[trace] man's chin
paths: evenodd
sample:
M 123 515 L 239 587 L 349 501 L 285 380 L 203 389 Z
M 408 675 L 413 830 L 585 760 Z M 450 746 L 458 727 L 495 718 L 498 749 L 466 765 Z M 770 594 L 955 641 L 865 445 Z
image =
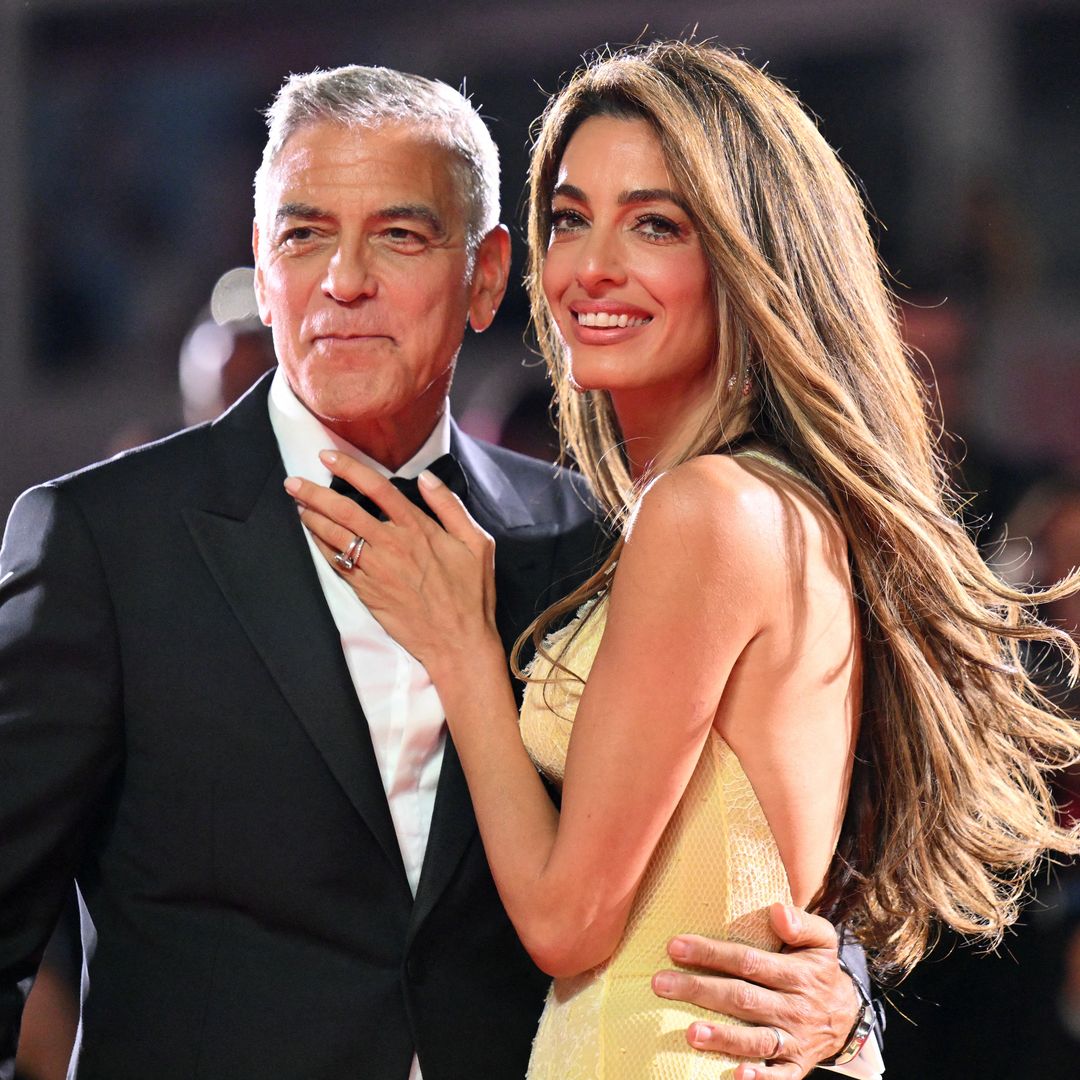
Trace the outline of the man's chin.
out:
M 305 402 L 310 412 L 325 425 L 330 427 L 343 426 L 361 426 L 378 422 L 383 412 L 368 402 L 358 402 L 356 397 L 344 398 L 317 399 L 312 402 Z

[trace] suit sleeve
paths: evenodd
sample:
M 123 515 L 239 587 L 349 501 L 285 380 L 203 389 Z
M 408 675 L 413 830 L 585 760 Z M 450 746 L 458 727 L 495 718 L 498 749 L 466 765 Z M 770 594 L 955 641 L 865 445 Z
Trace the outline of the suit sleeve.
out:
M 120 679 L 115 621 L 99 553 L 83 515 L 65 490 L 47 485 L 25 493 L 13 509 L 0 551 L 0 1078 L 11 1076 L 22 1008 L 39 961 L 78 868 L 102 796 L 121 760 Z

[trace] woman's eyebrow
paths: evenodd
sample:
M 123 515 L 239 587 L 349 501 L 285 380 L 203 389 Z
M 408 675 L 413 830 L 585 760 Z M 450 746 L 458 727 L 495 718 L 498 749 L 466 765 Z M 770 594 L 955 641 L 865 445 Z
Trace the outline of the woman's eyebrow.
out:
M 552 197 L 563 196 L 581 202 L 588 202 L 587 198 L 582 190 L 574 185 L 567 183 L 563 183 L 556 186 L 552 193 Z
M 677 193 L 670 189 L 662 188 L 644 188 L 622 191 L 616 199 L 619 205 L 657 201 L 667 201 L 673 203 L 689 215 L 689 210 L 684 201 Z M 556 186 L 551 194 L 553 198 L 563 196 L 585 204 L 589 201 L 583 190 L 570 183 L 563 183 Z
M 667 201 L 677 206 L 685 212 L 690 213 L 683 199 L 670 189 L 656 188 L 626 190 L 620 194 L 617 200 L 620 205 L 658 201 Z

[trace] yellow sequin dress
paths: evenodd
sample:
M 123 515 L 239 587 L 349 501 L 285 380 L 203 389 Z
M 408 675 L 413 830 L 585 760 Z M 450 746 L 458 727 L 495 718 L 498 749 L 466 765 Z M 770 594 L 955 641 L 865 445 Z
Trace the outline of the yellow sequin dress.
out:
M 686 790 L 649 863 L 618 949 L 606 963 L 579 976 L 553 981 L 532 1050 L 527 1080 L 724 1080 L 731 1077 L 737 1061 L 691 1049 L 684 1036 L 688 1025 L 699 1019 L 737 1023 L 693 1006 L 657 998 L 651 990 L 651 976 L 672 965 L 665 948 L 672 935 L 683 932 L 733 940 L 772 950 L 780 947 L 768 924 L 766 909 L 774 901 L 791 902 L 787 877 L 777 846 L 752 788 L 732 750 L 712 731 Z M 584 684 L 538 656 L 532 678 L 527 688 L 519 718 L 523 742 L 536 765 L 556 786 L 562 783 L 573 718 Z M 607 604 L 605 598 L 585 606 L 574 621 L 547 641 L 546 651 L 583 679 L 587 678 L 604 630 Z

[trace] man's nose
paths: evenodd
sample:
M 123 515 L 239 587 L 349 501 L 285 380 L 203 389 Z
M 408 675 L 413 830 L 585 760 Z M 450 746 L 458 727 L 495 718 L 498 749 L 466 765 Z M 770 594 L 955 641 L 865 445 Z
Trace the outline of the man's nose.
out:
M 620 238 L 615 231 L 594 226 L 589 232 L 580 251 L 581 258 L 576 271 L 576 277 L 580 286 L 588 292 L 593 293 L 608 286 L 624 284 L 627 278 L 623 246 Z
M 327 267 L 322 286 L 324 294 L 342 304 L 348 304 L 360 299 L 373 296 L 377 289 L 377 280 L 373 272 L 370 258 L 360 245 L 342 245 L 336 250 Z

